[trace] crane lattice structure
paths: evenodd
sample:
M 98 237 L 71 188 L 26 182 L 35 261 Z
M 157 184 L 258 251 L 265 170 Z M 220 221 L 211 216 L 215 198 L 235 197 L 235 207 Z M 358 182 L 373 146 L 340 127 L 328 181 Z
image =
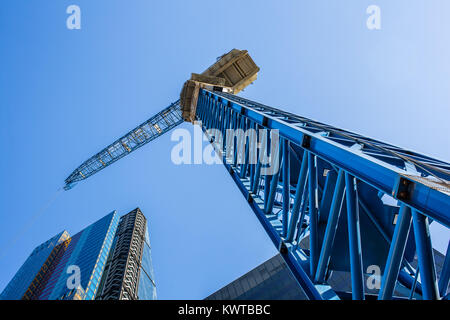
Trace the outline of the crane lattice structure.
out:
M 66 184 L 65 189 L 67 190 L 73 187 L 76 182 L 83 180 L 89 177 L 142 146 L 169 131 L 183 122 L 179 103 L 179 99 L 160 112 L 132 130 L 90 158 L 71 173 L 65 181 Z
M 351 295 L 353 299 L 368 299 L 367 281 L 373 276 L 369 270 L 381 271 L 381 285 L 376 290 L 379 299 L 393 299 L 399 287 L 409 291 L 409 299 L 447 299 L 450 273 L 450 246 L 447 250 L 441 272 L 437 274 L 429 228 L 431 221 L 450 229 L 450 164 L 442 161 L 252 101 L 234 95 L 256 79 L 257 67 L 246 51 L 232 50 L 201 74 L 194 74 L 184 85 L 180 99 L 85 162 L 66 179 L 66 189 L 70 189 L 75 183 L 92 175 L 148 142 L 167 132 L 185 120 L 199 125 L 223 161 L 224 166 L 248 203 L 309 299 L 338 299 L 343 296 L 327 283 L 333 272 L 349 272 L 351 276 Z M 269 174 L 263 171 L 267 166 L 258 155 L 253 163 L 251 154 L 268 153 L 279 169 Z M 250 141 L 257 141 L 258 150 L 252 149 Z M 224 145 L 220 142 L 232 139 L 231 143 Z M 239 133 L 230 138 L 230 131 Z M 413 263 L 415 258 L 419 261 L 414 268 Z

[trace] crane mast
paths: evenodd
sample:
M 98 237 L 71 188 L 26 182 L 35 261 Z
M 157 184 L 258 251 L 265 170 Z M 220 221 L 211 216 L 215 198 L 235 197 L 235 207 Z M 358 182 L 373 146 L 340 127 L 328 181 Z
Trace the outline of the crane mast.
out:
M 356 300 L 370 298 L 393 299 L 399 290 L 407 290 L 410 298 L 435 299 L 447 299 L 450 274 L 450 246 L 440 271 L 436 267 L 429 229 L 430 223 L 438 223 L 446 229 L 450 228 L 450 164 L 446 162 L 274 108 L 235 95 L 255 80 L 259 69 L 246 50 L 232 49 L 201 74 L 193 73 L 182 89 L 179 100 L 128 133 L 80 165 L 65 181 L 67 191 L 77 182 L 85 179 L 185 121 L 199 124 L 218 154 L 222 156 L 223 164 L 309 299 L 338 299 L 349 295 Z M 350 292 L 336 292 L 332 286 L 334 273 L 350 273 Z M 266 165 L 260 158 L 267 153 L 277 163 L 279 170 L 269 173 L 262 172 Z M 369 289 L 366 282 L 374 266 L 381 272 L 379 286 Z M 229 132 L 239 132 L 231 137 L 233 143 L 222 145 L 220 137 L 229 142 Z M 252 149 L 250 141 L 256 141 L 257 151 Z M 252 152 L 257 155 L 256 162 L 250 161 Z M 244 155 L 237 161 L 240 150 Z

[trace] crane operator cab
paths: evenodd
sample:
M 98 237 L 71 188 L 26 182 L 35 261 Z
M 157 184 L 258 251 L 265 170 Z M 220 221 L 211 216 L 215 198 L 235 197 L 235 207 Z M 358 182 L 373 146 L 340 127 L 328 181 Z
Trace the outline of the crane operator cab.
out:
M 200 74 L 192 73 L 190 79 L 184 83 L 180 96 L 180 103 L 183 119 L 188 122 L 194 123 L 196 111 L 198 94 L 200 88 L 237 94 L 257 79 L 257 73 L 260 69 L 255 63 L 246 50 L 234 49 L 218 58 L 217 62 L 210 66 L 207 70 Z

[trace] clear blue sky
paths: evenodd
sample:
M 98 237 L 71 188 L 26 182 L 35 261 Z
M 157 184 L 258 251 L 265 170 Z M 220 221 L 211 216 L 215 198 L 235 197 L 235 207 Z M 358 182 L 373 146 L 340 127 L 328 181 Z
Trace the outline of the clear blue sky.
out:
M 276 253 L 267 236 L 222 166 L 174 166 L 170 160 L 170 151 L 174 144 L 167 134 L 69 191 L 61 193 L 54 203 L 33 221 L 35 215 L 63 184 L 67 175 L 84 160 L 176 99 L 183 83 L 192 72 L 201 72 L 219 56 L 233 48 L 247 49 L 261 68 L 258 81 L 241 94 L 246 97 L 299 114 L 446 160 L 450 160 L 449 135 L 450 103 L 450 1 L 382 1 L 378 0 L 328 1 L 207 1 L 3 0 L 0 10 L 0 135 L 2 141 L 0 164 L 0 291 L 5 286 L 35 246 L 64 229 L 73 234 L 113 210 L 123 214 L 139 206 L 149 220 L 158 295 L 160 299 L 201 299 L 258 265 Z M 82 30 L 67 30 L 65 9 L 71 4 L 80 5 L 82 13 Z M 381 7 L 381 30 L 371 31 L 366 28 L 366 9 L 371 3 Z M 434 245 L 442 251 L 448 241 L 449 234 L 433 228 Z

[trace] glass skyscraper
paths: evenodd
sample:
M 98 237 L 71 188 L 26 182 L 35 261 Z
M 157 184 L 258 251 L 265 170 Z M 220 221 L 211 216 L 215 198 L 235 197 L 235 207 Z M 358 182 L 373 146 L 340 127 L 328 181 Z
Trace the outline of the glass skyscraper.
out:
M 40 300 L 47 300 L 66 299 L 76 292 L 79 294 L 74 296 L 78 299 L 91 300 L 95 297 L 103 271 L 114 237 L 117 227 L 119 218 L 116 212 L 114 211 L 86 228 L 72 237 L 70 242 L 57 264 L 45 283 L 38 298 Z M 78 288 L 71 288 L 68 284 L 74 275 L 79 269 L 80 282 Z
M 19 300 L 23 298 L 29 286 L 35 278 L 38 279 L 39 274 L 44 275 L 47 269 L 50 257 L 56 253 L 60 245 L 70 237 L 67 231 L 63 231 L 40 245 L 36 247 L 0 295 L 0 300 Z
M 28 258 L 1 294 L 0 298 L 6 300 L 84 300 L 107 299 L 128 300 L 132 299 L 151 300 L 156 299 L 156 289 L 153 272 L 147 220 L 138 207 L 120 218 L 116 212 L 112 212 L 71 237 L 64 231 L 37 247 Z
M 156 285 L 154 281 L 154 275 L 151 256 L 151 252 L 150 241 L 149 237 L 148 228 L 145 228 L 145 236 L 143 244 L 143 252 L 141 264 L 140 278 L 139 282 L 138 293 L 138 299 L 143 300 L 157 300 L 156 291 Z
M 156 299 L 156 287 L 154 282 L 154 278 L 151 257 L 151 251 L 147 224 L 147 220 L 138 207 L 136 209 L 121 217 L 114 241 L 112 249 L 107 262 L 100 287 L 96 299 L 103 300 L 152 300 Z

